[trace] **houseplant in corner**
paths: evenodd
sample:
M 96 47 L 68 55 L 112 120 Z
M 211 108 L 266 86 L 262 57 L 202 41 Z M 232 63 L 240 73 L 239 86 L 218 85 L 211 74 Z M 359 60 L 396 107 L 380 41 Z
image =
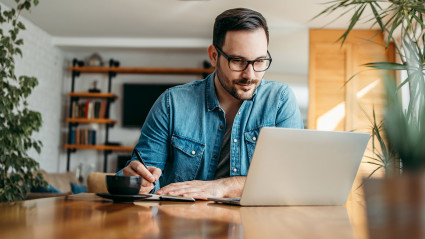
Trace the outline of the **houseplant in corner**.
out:
M 393 42 L 400 62 L 373 62 L 365 65 L 374 69 L 396 71 L 405 75 L 401 82 L 396 85 L 392 75 L 385 75 L 384 78 L 387 96 L 384 118 L 382 122 L 373 121 L 372 133 L 377 139 L 378 143 L 374 145 L 375 156 L 370 163 L 385 168 L 387 173 L 386 178 L 365 181 L 365 186 L 369 231 L 371 238 L 421 238 L 425 237 L 423 230 L 425 223 L 424 215 L 425 207 L 425 175 L 425 54 L 425 3 L 421 0 L 338 0 L 327 3 L 328 7 L 317 16 L 336 12 L 343 13 L 339 16 L 350 14 L 351 19 L 345 32 L 340 38 L 343 44 L 349 33 L 358 22 L 365 20 L 373 27 L 378 28 L 383 33 L 386 46 Z M 400 174 L 389 175 L 388 167 L 395 164 L 395 159 L 400 160 Z M 408 102 L 403 105 L 400 97 L 400 89 L 404 86 L 408 87 Z
M 32 133 L 39 130 L 42 124 L 41 113 L 28 109 L 27 98 L 38 83 L 36 77 L 22 76 L 15 76 L 15 57 L 19 55 L 22 57 L 22 52 L 19 47 L 23 45 L 23 39 L 18 37 L 20 31 L 26 30 L 24 24 L 18 19 L 21 12 L 30 10 L 31 6 L 38 4 L 38 0 L 15 0 L 17 6 L 8 10 L 0 9 L 0 21 L 1 25 L 0 34 L 0 66 L 1 70 L 0 75 L 0 202 L 5 201 L 14 201 L 24 199 L 32 187 L 37 186 L 46 186 L 41 174 L 37 173 L 39 166 L 38 162 L 28 156 L 27 151 L 34 148 L 39 154 L 42 145 L 41 142 L 32 138 Z

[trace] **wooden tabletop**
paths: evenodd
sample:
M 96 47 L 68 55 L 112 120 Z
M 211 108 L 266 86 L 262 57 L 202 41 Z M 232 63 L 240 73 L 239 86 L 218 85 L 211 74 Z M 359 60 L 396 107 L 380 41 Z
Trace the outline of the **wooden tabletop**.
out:
M 241 207 L 216 204 L 212 202 L 200 201 L 193 203 L 149 202 L 117 203 L 98 197 L 93 194 L 79 194 L 56 198 L 48 198 L 9 203 L 0 203 L 0 238 L 121 238 L 261 238 L 359 238 L 363 238 L 362 225 L 358 225 L 353 217 L 357 214 L 349 212 L 348 207 L 340 206 L 271 207 Z

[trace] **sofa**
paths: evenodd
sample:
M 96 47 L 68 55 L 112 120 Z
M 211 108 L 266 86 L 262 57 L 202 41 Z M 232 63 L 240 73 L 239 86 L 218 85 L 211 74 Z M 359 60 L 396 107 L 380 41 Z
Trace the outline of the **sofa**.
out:
M 49 197 L 53 197 L 64 196 L 72 194 L 71 183 L 78 185 L 78 181 L 76 177 L 75 173 L 71 172 L 61 173 L 48 173 L 43 170 L 38 171 L 43 175 L 44 180 L 49 184 L 49 189 L 41 191 L 39 190 L 32 190 L 32 192 L 28 193 L 26 199 L 33 199 Z
M 50 189 L 45 192 L 32 192 L 28 193 L 26 198 L 27 200 L 32 199 L 51 197 L 56 197 L 69 195 L 77 192 L 100 193 L 107 193 L 106 182 L 106 175 L 114 175 L 114 173 L 107 173 L 95 172 L 89 173 L 86 181 L 87 187 L 81 185 L 74 172 L 58 173 L 48 173 L 41 169 L 40 172 L 43 176 L 43 177 L 49 185 Z

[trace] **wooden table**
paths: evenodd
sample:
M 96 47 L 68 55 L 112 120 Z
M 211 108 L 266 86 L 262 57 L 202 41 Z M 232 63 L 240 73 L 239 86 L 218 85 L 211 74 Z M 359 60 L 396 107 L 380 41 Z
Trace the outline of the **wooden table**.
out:
M 278 207 L 244 207 L 221 205 L 203 201 L 192 203 L 151 202 L 121 203 L 114 203 L 91 194 L 79 194 L 64 197 L 30 200 L 12 203 L 0 203 L 0 238 L 4 239 L 9 238 L 103 238 L 253 238 L 257 239 L 280 238 L 361 238 L 365 236 L 364 228 L 349 207 L 340 206 Z

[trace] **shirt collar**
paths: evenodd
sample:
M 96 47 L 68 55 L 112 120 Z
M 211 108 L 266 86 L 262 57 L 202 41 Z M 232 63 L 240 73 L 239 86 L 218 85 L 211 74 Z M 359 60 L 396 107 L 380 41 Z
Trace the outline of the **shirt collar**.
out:
M 264 82 L 264 78 L 262 78 L 260 84 L 256 89 L 253 94 L 253 96 L 251 100 L 254 101 L 257 95 L 258 91 L 263 84 Z
M 219 102 L 217 97 L 215 89 L 214 80 L 216 72 L 214 71 L 213 73 L 207 76 L 206 81 L 206 97 L 207 107 L 208 111 L 211 111 L 217 108 L 220 108 Z

